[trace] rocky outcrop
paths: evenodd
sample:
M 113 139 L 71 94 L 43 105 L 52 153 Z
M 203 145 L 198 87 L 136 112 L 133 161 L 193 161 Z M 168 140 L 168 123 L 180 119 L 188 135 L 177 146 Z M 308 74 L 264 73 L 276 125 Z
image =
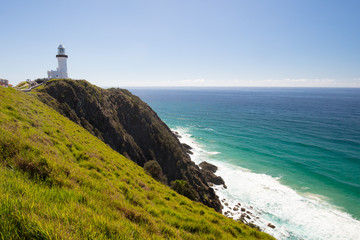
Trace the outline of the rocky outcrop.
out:
M 205 178 L 208 183 L 212 183 L 216 185 L 223 185 L 225 189 L 226 188 L 227 188 L 224 181 L 221 177 L 214 174 L 217 171 L 218 167 L 205 161 L 203 162 L 202 162 L 198 165 L 201 167 L 201 171 Z
M 224 185 L 225 189 L 226 188 L 224 180 L 219 176 L 218 176 L 211 172 L 210 171 L 202 170 L 202 172 L 205 177 L 206 181 L 212 183 L 216 185 Z
M 200 166 L 202 170 L 208 171 L 214 173 L 218 170 L 218 167 L 205 161 L 203 162 L 202 162 L 198 165 Z
M 194 153 L 190 150 L 192 150 L 192 147 L 187 144 L 183 143 L 182 142 L 182 146 L 186 153 L 191 155 Z M 175 136 L 179 138 L 176 134 Z
M 35 93 L 44 102 L 62 114 L 83 127 L 106 143 L 115 150 L 142 166 L 149 160 L 156 160 L 161 167 L 163 173 L 166 177 L 168 185 L 175 180 L 183 180 L 187 181 L 196 193 L 193 200 L 199 201 L 221 212 L 221 204 L 213 189 L 208 185 L 205 177 L 197 165 L 192 162 L 186 151 L 191 151 L 181 144 L 178 139 L 150 107 L 139 98 L 133 95 L 129 91 L 122 89 L 110 89 L 106 90 L 95 86 L 83 80 L 56 80 L 47 82 L 42 88 L 37 89 Z
M 267 226 L 273 229 L 275 229 L 277 227 L 271 223 L 267 223 L 269 224 Z

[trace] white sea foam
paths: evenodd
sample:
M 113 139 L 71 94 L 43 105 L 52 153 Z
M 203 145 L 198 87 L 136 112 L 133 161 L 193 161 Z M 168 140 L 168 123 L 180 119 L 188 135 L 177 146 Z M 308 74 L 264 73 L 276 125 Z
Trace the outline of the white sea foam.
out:
M 233 208 L 239 204 L 251 212 L 250 219 L 246 219 L 261 227 L 264 231 L 269 233 L 278 239 L 341 239 L 352 240 L 359 239 L 360 229 L 360 222 L 338 208 L 329 204 L 323 196 L 312 194 L 300 194 L 289 187 L 281 184 L 280 178 L 275 178 L 268 175 L 255 173 L 249 170 L 214 159 L 212 155 L 205 151 L 201 145 L 191 136 L 186 128 L 179 128 L 175 129 L 182 137 L 180 141 L 191 146 L 194 154 L 191 156 L 193 161 L 198 164 L 205 160 L 218 166 L 217 174 L 223 178 L 228 188 L 226 189 L 220 186 L 215 186 L 215 189 L 220 199 L 226 199 L 228 206 L 225 206 L 223 212 L 231 210 L 233 219 L 240 219 L 241 211 L 234 211 Z M 275 225 L 275 229 L 268 227 L 268 223 Z
M 205 130 L 209 131 L 214 132 L 215 130 L 211 128 L 205 128 Z

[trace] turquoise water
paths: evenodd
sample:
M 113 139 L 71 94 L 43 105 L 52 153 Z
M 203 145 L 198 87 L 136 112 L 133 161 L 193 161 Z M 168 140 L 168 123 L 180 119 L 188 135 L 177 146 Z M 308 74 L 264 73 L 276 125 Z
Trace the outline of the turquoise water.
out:
M 351 232 L 359 230 L 360 206 L 360 89 L 260 88 L 208 89 L 129 89 L 149 104 L 169 127 L 187 135 L 189 143 L 199 148 L 202 154 L 194 156 L 221 165 L 223 177 L 229 186 L 228 190 L 219 193 L 235 200 L 251 203 L 261 211 L 266 212 L 267 218 L 279 224 L 278 231 L 272 234 L 278 238 L 291 239 L 326 239 L 328 229 L 312 234 L 308 225 L 315 225 L 320 223 L 299 219 L 301 212 L 290 216 L 279 202 L 284 198 L 289 197 L 288 204 L 294 203 L 294 208 L 301 208 L 299 204 L 308 201 L 303 210 L 316 215 L 324 214 L 323 219 L 310 216 L 315 222 L 342 216 L 335 221 L 343 221 L 349 226 L 348 235 L 342 239 L 355 239 L 356 235 Z M 239 181 L 255 182 L 262 177 L 267 183 L 252 186 L 248 193 L 242 193 Z M 264 199 L 272 194 L 267 190 L 283 194 L 272 204 L 273 199 Z M 251 177 L 242 180 L 248 170 L 252 173 Z M 329 236 L 343 236 L 338 232 L 330 234 Z M 258 202 L 257 196 L 263 196 L 263 202 Z M 297 227 L 292 225 L 301 221 L 305 221 Z M 261 187 L 273 181 L 273 185 Z M 251 192 L 258 187 L 257 193 Z M 344 232 L 344 226 L 338 230 Z M 233 170 L 239 167 L 238 172 Z

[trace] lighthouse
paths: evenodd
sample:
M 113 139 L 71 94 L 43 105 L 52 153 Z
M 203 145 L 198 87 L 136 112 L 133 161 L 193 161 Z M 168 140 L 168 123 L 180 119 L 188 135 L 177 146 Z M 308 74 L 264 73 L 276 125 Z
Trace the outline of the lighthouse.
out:
M 51 79 L 68 79 L 67 66 L 67 59 L 68 57 L 65 52 L 65 49 L 61 43 L 58 48 L 58 51 L 56 57 L 58 61 L 58 66 L 57 70 L 54 70 L 48 71 L 48 78 Z

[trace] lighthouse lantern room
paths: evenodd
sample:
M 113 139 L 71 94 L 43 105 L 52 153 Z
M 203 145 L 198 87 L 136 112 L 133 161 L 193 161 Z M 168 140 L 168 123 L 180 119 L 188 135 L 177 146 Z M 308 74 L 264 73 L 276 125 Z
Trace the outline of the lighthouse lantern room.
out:
M 56 56 L 56 57 L 58 61 L 58 66 L 57 70 L 54 70 L 48 71 L 48 78 L 51 79 L 68 79 L 67 66 L 67 59 L 68 57 L 65 52 L 65 49 L 61 43 L 58 48 L 58 53 Z

